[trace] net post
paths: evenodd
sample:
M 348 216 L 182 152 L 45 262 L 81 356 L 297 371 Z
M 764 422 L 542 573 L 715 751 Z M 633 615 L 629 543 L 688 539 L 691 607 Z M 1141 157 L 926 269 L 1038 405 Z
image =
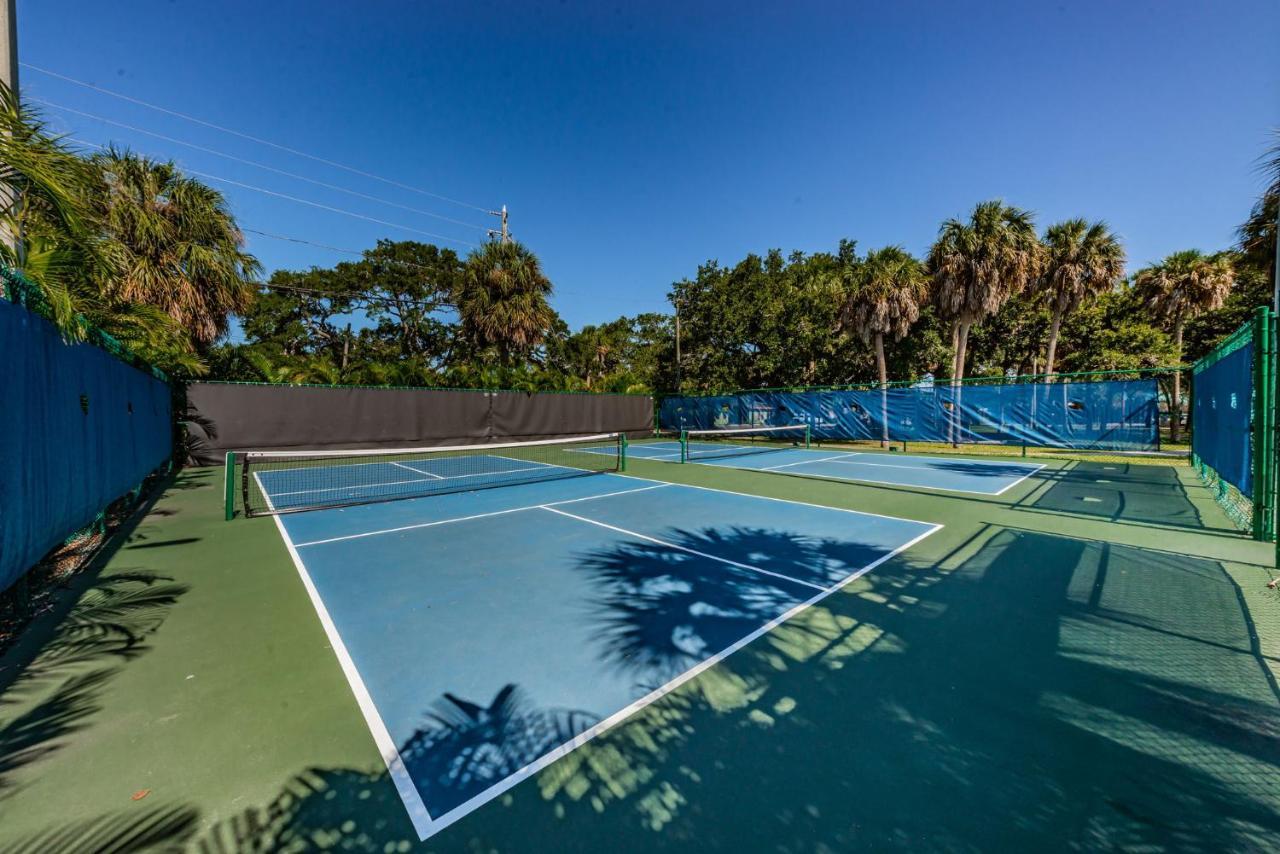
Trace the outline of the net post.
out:
M 235 506 L 235 451 L 228 451 L 225 457 L 224 480 L 224 517 L 226 521 L 230 521 L 234 518 Z
M 240 476 L 241 482 L 240 487 L 244 511 L 244 515 L 248 517 L 252 515 L 250 501 L 249 470 L 249 457 L 246 453 L 245 461 L 240 465 Z
M 685 464 L 688 460 L 688 432 L 686 428 L 681 428 L 680 433 L 680 446 L 681 450 L 680 457 L 680 462 Z
M 624 432 L 619 434 L 619 472 L 627 472 L 627 461 L 628 439 L 626 433 Z

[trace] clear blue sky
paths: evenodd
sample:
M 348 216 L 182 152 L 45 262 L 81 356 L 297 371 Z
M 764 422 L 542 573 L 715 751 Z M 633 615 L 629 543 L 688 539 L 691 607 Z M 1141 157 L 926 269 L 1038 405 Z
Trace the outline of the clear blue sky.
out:
M 667 287 L 709 258 L 729 262 L 769 249 L 831 250 L 847 235 L 864 250 L 895 242 L 923 254 L 945 217 L 963 215 L 979 200 L 998 197 L 1035 211 L 1041 226 L 1071 216 L 1106 219 L 1123 236 L 1134 268 L 1180 248 L 1225 248 L 1261 187 L 1255 164 L 1280 122 L 1280 5 L 1266 2 L 858 3 L 439 3 L 381 0 L 217 0 L 19 0 L 20 56 L 25 62 L 482 208 L 509 205 L 514 234 L 538 253 L 558 290 L 553 303 L 573 327 L 647 310 L 666 310 Z M 24 94 L 483 227 L 497 222 L 479 211 L 377 182 L 196 125 L 23 68 Z M 425 231 L 477 243 L 483 231 L 329 190 L 49 107 L 55 126 L 90 142 L 118 141 L 193 169 Z M 364 249 L 381 237 L 433 241 L 430 237 L 210 181 L 225 191 L 242 226 L 342 248 Z M 332 264 L 346 255 L 250 235 L 251 248 L 269 269 Z

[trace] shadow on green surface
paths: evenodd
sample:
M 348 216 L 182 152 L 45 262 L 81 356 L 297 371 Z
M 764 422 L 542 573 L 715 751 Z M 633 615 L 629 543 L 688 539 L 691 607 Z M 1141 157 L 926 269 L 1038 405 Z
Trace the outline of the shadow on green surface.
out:
M 1207 526 L 1199 510 L 1191 500 L 1175 469 L 1171 467 L 1115 463 L 1081 462 L 1069 468 L 1040 472 L 1039 479 L 1053 485 L 1018 502 L 1015 506 L 1032 506 L 1039 510 L 1099 517 L 1115 522 L 1143 523 L 1205 531 L 1228 531 L 1238 533 L 1235 528 Z
M 175 852 L 184 850 L 198 831 L 198 812 L 190 807 L 176 806 L 143 811 L 142 815 L 117 814 L 70 822 L 62 827 L 15 840 L 5 845 L 8 854 L 69 854 L 83 852 Z
M 1102 519 L 1119 524 L 1155 528 L 1192 530 L 1210 536 L 1225 535 L 1238 539 L 1246 536 L 1235 526 L 1210 524 L 1197 507 L 1175 467 L 1121 462 L 1072 462 L 1061 468 L 1043 468 L 1030 475 L 1018 489 L 1026 489 L 1015 501 L 1005 497 L 960 491 L 943 491 L 907 485 L 848 480 L 849 485 L 933 498 L 943 498 L 1049 516 L 1067 515 L 1093 519 Z M 812 476 L 792 470 L 777 469 L 761 473 L 814 480 Z M 944 467 L 960 473 L 973 473 L 973 467 L 958 462 Z M 1213 502 L 1211 490 L 1198 484 L 1191 489 L 1201 491 L 1205 502 Z M 982 468 L 995 470 L 994 465 Z
M 135 533 L 145 513 L 133 515 L 83 572 L 73 577 L 55 597 L 52 609 L 29 622 L 18 641 L 0 659 L 0 803 L 21 789 L 14 772 L 66 746 L 69 739 L 91 726 L 100 706 L 100 692 L 122 667 L 148 650 L 150 637 L 187 588 L 153 572 L 125 569 L 103 574 L 103 567 Z M 125 818 L 108 817 L 83 824 L 122 839 L 132 838 Z M 67 848 L 42 847 L 32 840 L 33 850 L 86 850 L 84 837 L 78 847 L 62 834 L 72 833 L 75 824 L 41 838 L 67 840 Z M 135 828 L 140 832 L 170 825 L 152 815 Z M 159 496 L 159 491 L 147 504 L 147 511 Z
M 1255 647 L 1234 584 L 1219 563 L 1014 529 L 988 528 L 955 549 L 938 570 L 898 558 L 816 605 L 432 839 L 423 847 L 438 850 L 1017 850 L 1114 848 L 1264 850 L 1280 829 L 1280 700 Z M 321 847 L 358 851 L 404 850 L 415 837 L 387 775 L 350 769 L 313 769 L 295 778 L 272 804 L 218 825 L 201 843 L 204 851 L 304 850 Z M 636 608 L 634 590 L 649 590 L 670 571 L 672 556 L 655 549 L 647 558 L 630 547 L 612 564 L 626 579 L 601 573 L 605 655 L 628 667 L 637 655 L 679 666 L 686 639 L 727 604 L 705 608 L 679 591 Z M 831 544 L 807 543 L 802 550 L 830 554 Z M 759 532 L 752 532 L 747 551 L 761 548 Z M 596 554 L 595 569 L 610 566 L 608 556 Z M 696 543 L 698 532 L 668 532 Z M 773 543 L 778 554 L 801 546 Z

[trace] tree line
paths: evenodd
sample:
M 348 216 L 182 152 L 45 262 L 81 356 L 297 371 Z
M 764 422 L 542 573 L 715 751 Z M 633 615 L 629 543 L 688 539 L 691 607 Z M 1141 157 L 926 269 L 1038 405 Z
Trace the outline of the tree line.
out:
M 276 382 L 684 393 L 763 387 L 848 384 L 903 379 L 1129 370 L 1189 363 L 1248 318 L 1254 306 L 1269 303 L 1280 187 L 1280 144 L 1264 163 L 1267 187 L 1246 217 L 1234 246 L 1210 253 L 1186 249 L 1130 274 L 1120 238 L 1103 222 L 1075 218 L 1039 229 L 1031 212 L 999 201 L 981 201 L 967 215 L 941 222 L 935 241 L 920 258 L 896 244 L 860 252 L 854 240 L 843 240 L 831 252 L 752 254 L 730 265 L 710 260 L 668 290 L 669 309 L 570 330 L 549 303 L 554 289 L 534 252 L 518 243 L 488 242 L 467 255 L 415 241 L 381 241 L 355 261 L 297 271 L 279 269 L 265 279 L 222 195 L 166 162 L 118 148 L 82 153 L 49 131 L 38 114 L 0 90 L 0 190 L 9 201 L 3 228 L 20 239 L 0 247 L 0 262 L 19 271 L 41 291 L 51 317 L 73 338 L 85 324 L 96 325 L 174 376 Z M 234 321 L 243 331 L 243 342 L 227 338 Z

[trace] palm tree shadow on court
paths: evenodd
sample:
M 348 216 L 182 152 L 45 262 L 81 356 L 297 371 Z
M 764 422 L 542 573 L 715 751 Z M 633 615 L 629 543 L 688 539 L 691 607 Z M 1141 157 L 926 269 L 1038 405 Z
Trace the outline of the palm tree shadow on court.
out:
M 1280 828 L 1280 729 L 1275 722 L 1279 700 L 1228 575 L 1218 563 L 1030 531 L 989 526 L 959 544 L 934 567 L 901 556 L 816 604 L 427 842 L 425 850 L 488 849 L 615 851 L 776 850 L 1038 849 L 1062 846 L 1261 850 Z M 670 671 L 688 662 L 687 627 L 713 637 L 729 611 L 750 615 L 773 582 L 733 582 L 708 603 L 685 590 L 659 595 L 680 562 L 662 551 L 626 545 L 581 556 L 582 570 L 598 575 L 603 653 L 619 668 Z M 273 850 L 323 838 L 350 850 L 379 851 L 412 843 L 414 833 L 384 772 L 316 768 L 291 780 L 274 803 L 219 824 L 200 846 L 205 851 Z M 737 555 L 774 555 L 780 560 L 839 560 L 849 545 L 740 530 L 722 533 L 717 544 Z M 706 532 L 666 532 L 679 544 L 707 543 Z
M 425 781 L 434 788 L 447 790 L 454 802 L 461 803 L 491 787 L 595 724 L 598 719 L 588 713 L 574 710 L 536 708 L 516 685 L 508 684 L 487 704 L 483 705 L 446 692 L 424 716 L 424 722 L 399 750 L 410 777 L 417 781 Z
M 851 542 L 842 548 L 826 540 L 788 536 L 761 529 L 735 527 L 724 529 L 708 527 L 698 531 L 670 530 L 659 535 L 668 545 L 636 540 L 578 556 L 577 569 L 589 578 L 595 590 L 592 613 L 596 621 L 601 656 L 615 667 L 632 675 L 640 691 L 651 691 L 720 652 L 821 591 L 785 580 L 791 578 L 825 586 L 832 578 L 851 574 L 879 556 L 877 550 Z M 754 572 L 748 566 L 758 566 L 785 578 Z M 695 554 L 716 556 L 741 565 L 734 566 Z
M 428 841 L 422 850 L 691 851 L 717 847 L 732 850 L 1040 849 L 1061 847 L 1262 850 L 1280 829 L 1280 733 L 1275 722 L 1280 704 L 1231 579 L 1217 562 L 1017 529 L 987 526 L 929 566 L 902 555 L 808 609 Z M 217 823 L 193 845 L 202 852 L 301 850 L 324 846 L 367 852 L 412 849 L 417 840 L 393 785 L 382 769 L 316 767 L 292 777 L 271 802 Z M 662 606 L 635 608 L 629 591 L 680 565 L 655 548 L 650 569 L 630 567 L 638 552 L 626 546 L 582 556 L 583 572 L 600 572 L 601 651 L 619 667 L 634 668 L 636 653 L 656 666 L 680 667 L 688 649 L 667 636 L 688 623 L 707 633 L 720 619 L 687 594 L 659 597 Z M 839 560 L 849 544 L 724 531 L 717 554 L 774 555 L 780 560 Z M 520 720 L 514 691 L 481 705 L 462 701 L 462 718 Z M 705 542 L 705 532 L 667 532 L 681 543 Z M 757 594 L 742 583 L 738 605 L 748 614 Z

